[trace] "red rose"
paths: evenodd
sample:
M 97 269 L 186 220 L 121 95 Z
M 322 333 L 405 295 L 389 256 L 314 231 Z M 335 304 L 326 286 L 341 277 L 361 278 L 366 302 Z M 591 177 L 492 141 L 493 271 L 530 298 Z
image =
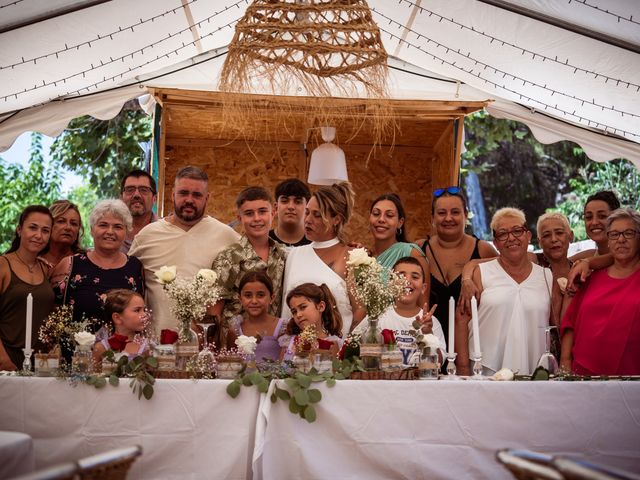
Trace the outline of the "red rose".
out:
M 394 334 L 393 330 L 389 329 L 383 329 L 381 333 L 383 337 L 384 344 L 387 345 L 392 345 L 396 343 L 395 335 Z
M 332 348 L 333 342 L 328 340 L 320 339 L 318 339 L 318 349 L 323 350 L 329 350 Z
M 109 347 L 110 345 L 111 349 L 117 352 L 121 352 L 125 348 L 128 341 L 128 337 L 123 335 L 115 334 L 108 339 Z
M 163 329 L 162 331 L 161 329 L 160 343 L 163 344 L 173 344 L 177 341 L 179 336 L 177 332 L 169 329 Z

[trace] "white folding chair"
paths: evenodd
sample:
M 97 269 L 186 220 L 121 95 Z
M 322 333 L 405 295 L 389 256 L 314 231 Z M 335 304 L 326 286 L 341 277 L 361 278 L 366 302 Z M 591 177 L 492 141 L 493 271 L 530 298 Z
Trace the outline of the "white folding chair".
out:
M 552 457 L 547 455 L 540 454 L 523 450 L 516 450 L 505 449 L 497 451 L 496 455 L 497 461 L 507 468 L 517 480 L 564 480 L 564 477 L 551 465 Z
M 78 468 L 78 478 L 81 480 L 125 480 L 128 472 L 132 464 L 142 453 L 142 448 L 138 446 L 129 447 L 116 449 L 82 459 L 77 462 Z

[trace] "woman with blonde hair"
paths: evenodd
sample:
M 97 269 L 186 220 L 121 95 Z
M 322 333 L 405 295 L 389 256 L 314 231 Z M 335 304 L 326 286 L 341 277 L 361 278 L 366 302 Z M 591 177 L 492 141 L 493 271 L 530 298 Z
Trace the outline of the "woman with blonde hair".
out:
M 51 204 L 49 208 L 54 220 L 48 249 L 42 257 L 53 269 L 63 258 L 81 252 L 80 242 L 84 234 L 84 230 L 80 212 L 78 206 L 68 200 L 57 200 Z
M 306 238 L 312 242 L 308 245 L 293 248 L 289 253 L 286 261 L 283 285 L 282 316 L 286 321 L 292 317 L 286 302 L 289 291 L 302 283 L 326 284 L 332 292 L 343 321 L 342 330 L 343 337 L 364 318 L 365 312 L 348 293 L 346 282 L 346 258 L 349 250 L 343 230 L 352 216 L 355 195 L 349 182 L 341 182 L 332 185 L 322 187 L 312 195 L 305 209 L 304 225 Z
M 462 374 L 469 374 L 469 359 L 482 354 L 482 364 L 485 374 L 492 374 L 504 367 L 525 374 L 532 373 L 545 346 L 545 327 L 549 326 L 551 299 L 552 273 L 530 261 L 527 255 L 528 245 L 531 239 L 531 232 L 527 229 L 525 215 L 521 210 L 513 208 L 502 208 L 494 214 L 491 225 L 495 245 L 501 255 L 496 259 L 480 264 L 473 274 L 473 283 L 482 294 L 478 309 L 480 352 L 470 352 L 469 344 L 474 345 L 473 335 L 469 327 L 470 314 L 457 310 L 455 341 L 459 368 Z

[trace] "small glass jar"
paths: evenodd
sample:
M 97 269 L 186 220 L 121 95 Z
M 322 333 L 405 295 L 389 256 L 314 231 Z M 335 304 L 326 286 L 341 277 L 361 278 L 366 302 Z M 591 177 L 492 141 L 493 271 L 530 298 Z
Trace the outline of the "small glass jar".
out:
M 72 370 L 74 373 L 85 374 L 90 374 L 94 372 L 93 363 L 93 357 L 92 352 L 91 345 L 77 345 L 74 352 L 72 359 Z
M 439 363 L 439 359 L 438 355 L 437 348 L 431 347 L 426 347 L 423 351 L 420 359 L 419 368 L 419 379 L 430 379 L 437 380 L 440 367 Z
M 163 371 L 172 371 L 176 369 L 176 350 L 173 344 L 161 344 L 154 347 L 154 356 L 158 362 L 158 370 Z

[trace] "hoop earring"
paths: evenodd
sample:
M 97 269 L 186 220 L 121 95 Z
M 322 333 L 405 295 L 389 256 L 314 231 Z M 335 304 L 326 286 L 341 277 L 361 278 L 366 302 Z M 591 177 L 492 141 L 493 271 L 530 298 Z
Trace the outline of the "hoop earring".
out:
M 403 229 L 402 231 L 402 227 L 398 228 L 396 231 L 397 235 L 402 235 Z

